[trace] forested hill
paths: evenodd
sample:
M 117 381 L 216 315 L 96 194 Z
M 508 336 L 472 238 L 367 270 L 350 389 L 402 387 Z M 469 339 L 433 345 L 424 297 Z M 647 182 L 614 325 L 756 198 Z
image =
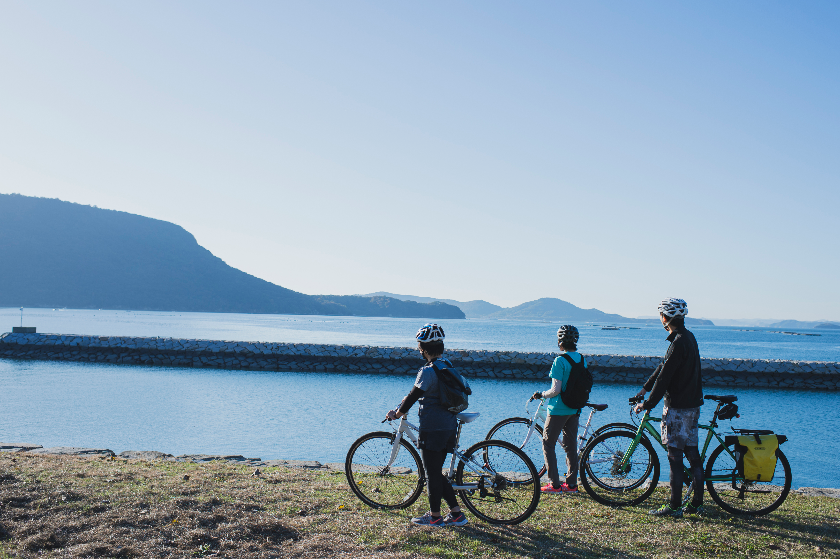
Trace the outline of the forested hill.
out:
M 253 276 L 230 266 L 201 246 L 189 232 L 174 224 L 142 216 L 50 199 L 0 193 L 0 306 L 91 308 L 175 311 L 340 315 L 464 319 L 464 313 L 457 307 L 443 303 L 421 303 L 384 297 L 309 295 L 290 290 Z
M 526 320 L 548 320 L 556 322 L 568 321 L 575 322 L 632 323 L 648 323 L 659 324 L 659 318 L 641 319 L 624 317 L 620 315 L 606 313 L 597 309 L 582 309 L 568 302 L 554 298 L 544 298 L 524 303 L 514 307 L 506 308 L 481 300 L 461 302 L 455 300 L 395 294 L 386 292 L 376 292 L 366 296 L 385 296 L 409 301 L 424 302 L 440 301 L 457 306 L 466 314 L 467 318 Z M 715 325 L 710 320 L 686 317 L 686 325 Z

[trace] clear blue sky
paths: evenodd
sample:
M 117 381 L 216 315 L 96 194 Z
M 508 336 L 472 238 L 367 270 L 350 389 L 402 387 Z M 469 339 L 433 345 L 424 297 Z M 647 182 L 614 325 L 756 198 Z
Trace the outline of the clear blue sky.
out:
M 652 315 L 662 296 L 685 297 L 693 317 L 840 319 L 838 209 L 840 205 L 840 7 L 837 2 L 207 2 L 2 2 L 0 13 L 0 191 L 51 197 L 177 222 L 227 263 L 285 287 L 308 293 L 349 294 L 381 290 L 462 300 L 484 299 L 507 307 L 544 296 L 629 316 Z

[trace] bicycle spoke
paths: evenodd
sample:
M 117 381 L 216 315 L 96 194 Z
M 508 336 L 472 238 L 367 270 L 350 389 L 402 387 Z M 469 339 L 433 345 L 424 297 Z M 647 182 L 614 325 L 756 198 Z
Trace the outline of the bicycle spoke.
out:
M 469 488 L 458 490 L 466 506 L 478 517 L 492 523 L 515 524 L 527 518 L 535 509 L 539 499 L 539 487 L 533 481 L 537 473 L 533 464 L 523 452 L 509 443 L 491 440 L 478 443 L 465 452 L 456 472 L 456 485 Z
M 407 506 L 416 500 L 421 493 L 424 477 L 417 454 L 405 441 L 401 441 L 400 449 L 392 464 L 388 465 L 391 456 L 393 444 L 393 435 L 386 433 L 373 433 L 360 438 L 350 449 L 345 464 L 345 471 L 351 488 L 362 501 L 371 506 L 386 508 L 398 508 Z

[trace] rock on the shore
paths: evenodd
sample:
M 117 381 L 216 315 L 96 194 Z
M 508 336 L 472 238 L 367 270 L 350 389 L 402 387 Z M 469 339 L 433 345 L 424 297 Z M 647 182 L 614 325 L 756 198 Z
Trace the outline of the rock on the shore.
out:
M 138 451 L 130 450 L 128 451 L 124 451 L 118 454 L 118 457 L 127 459 L 151 461 L 170 458 L 174 457 L 170 454 L 157 451 Z
M 108 449 L 99 449 L 75 447 L 54 447 L 50 448 L 40 448 L 29 451 L 29 453 L 34 454 L 60 455 L 81 456 L 97 456 L 108 457 L 115 456 L 114 452 Z
M 10 452 L 29 451 L 42 448 L 42 445 L 31 444 L 27 443 L 8 443 L 0 442 L 0 452 Z

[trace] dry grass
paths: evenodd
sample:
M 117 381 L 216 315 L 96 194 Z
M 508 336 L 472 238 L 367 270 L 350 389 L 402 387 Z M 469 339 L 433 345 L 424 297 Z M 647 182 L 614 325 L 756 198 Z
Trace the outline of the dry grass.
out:
M 764 518 L 736 518 L 712 506 L 709 517 L 655 520 L 644 513 L 666 497 L 662 489 L 643 507 L 612 509 L 598 505 L 585 496 L 545 495 L 536 513 L 521 526 L 497 527 L 475 521 L 463 528 L 437 529 L 412 527 L 406 517 L 423 512 L 425 496 L 408 511 L 378 511 L 367 508 L 350 493 L 343 474 L 272 468 L 255 477 L 250 469 L 225 463 L 201 464 L 133 461 L 0 454 L 0 557 L 217 557 L 240 558 L 296 557 L 722 557 L 840 557 L 840 500 L 791 495 L 780 510 Z

